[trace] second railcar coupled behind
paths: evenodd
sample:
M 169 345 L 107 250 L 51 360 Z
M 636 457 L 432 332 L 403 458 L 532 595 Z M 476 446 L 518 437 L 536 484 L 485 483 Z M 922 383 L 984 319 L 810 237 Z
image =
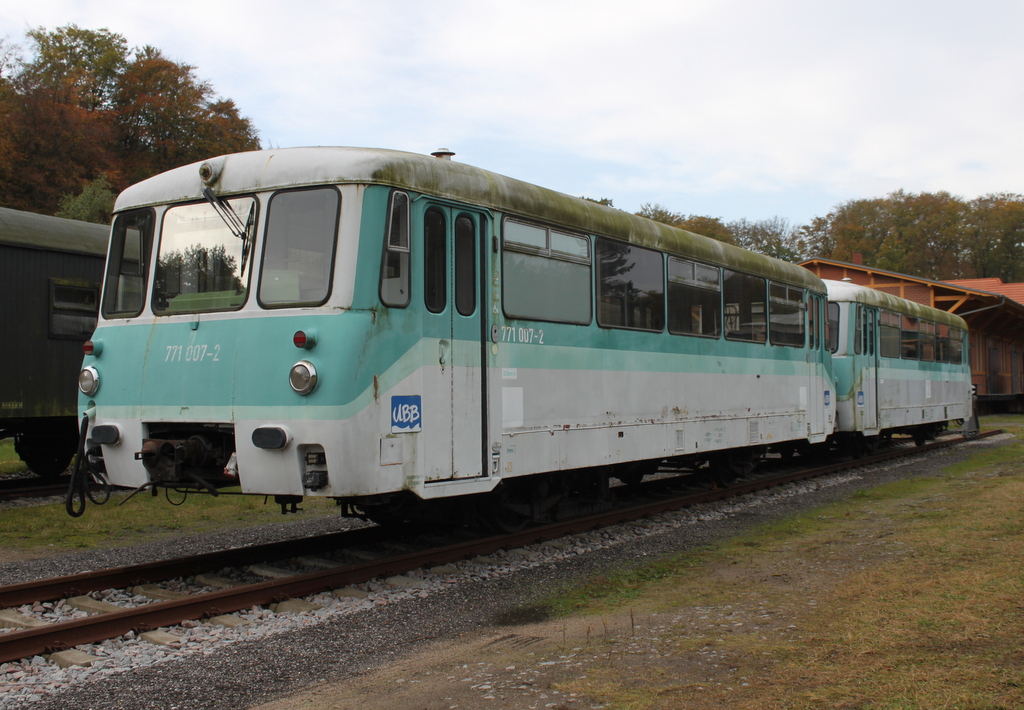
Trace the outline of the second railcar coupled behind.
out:
M 883 437 L 898 433 L 910 434 L 919 444 L 931 438 L 951 420 L 970 420 L 973 414 L 971 374 L 967 350 L 967 324 L 957 315 L 903 299 L 878 290 L 846 282 L 827 281 L 831 330 L 837 334 L 832 344 L 832 360 L 836 378 L 837 436 L 862 450 L 873 451 Z

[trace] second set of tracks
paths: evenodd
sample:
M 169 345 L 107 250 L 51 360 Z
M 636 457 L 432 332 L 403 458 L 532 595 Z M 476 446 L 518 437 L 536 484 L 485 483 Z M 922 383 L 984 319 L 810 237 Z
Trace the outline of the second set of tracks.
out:
M 695 505 L 717 501 L 849 469 L 865 466 L 964 442 L 964 438 L 950 438 L 923 446 L 896 448 L 874 456 L 742 480 L 729 487 L 690 491 L 685 477 L 666 478 L 631 487 L 629 499 L 614 509 L 585 517 L 527 528 L 519 532 L 499 535 L 476 535 L 461 540 L 437 539 L 433 532 L 412 525 L 393 528 L 367 527 L 322 536 L 227 550 L 188 557 L 28 582 L 0 587 L 0 607 L 7 608 L 81 595 L 112 588 L 130 588 L 222 569 L 322 553 L 326 550 L 378 545 L 399 539 L 390 549 L 424 548 L 390 553 L 380 558 L 289 575 L 285 577 L 188 596 L 41 626 L 0 633 L 0 663 L 67 649 L 116 637 L 131 632 L 142 632 L 175 625 L 187 620 L 215 617 L 256 606 L 264 606 L 385 577 L 552 540 Z M 998 430 L 978 436 L 997 435 Z

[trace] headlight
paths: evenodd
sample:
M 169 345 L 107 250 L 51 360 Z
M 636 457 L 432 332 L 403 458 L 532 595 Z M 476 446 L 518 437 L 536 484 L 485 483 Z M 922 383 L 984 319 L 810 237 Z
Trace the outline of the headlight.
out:
M 98 372 L 93 366 L 87 366 L 81 370 L 78 379 L 78 385 L 81 392 L 87 396 L 93 396 L 97 391 L 100 384 L 100 380 Z
M 293 390 L 302 395 L 306 395 L 313 391 L 316 386 L 318 377 L 314 365 L 308 361 L 303 360 L 295 364 L 292 368 L 289 375 L 289 383 Z

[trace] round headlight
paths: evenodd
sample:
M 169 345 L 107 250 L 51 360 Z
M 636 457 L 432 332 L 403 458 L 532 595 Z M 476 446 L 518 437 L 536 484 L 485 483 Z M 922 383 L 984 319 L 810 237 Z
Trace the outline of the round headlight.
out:
M 100 382 L 98 371 L 93 366 L 87 366 L 81 370 L 78 379 L 78 385 L 81 392 L 87 396 L 91 396 L 95 394 L 99 388 Z
M 293 390 L 302 395 L 306 395 L 313 391 L 317 383 L 317 373 L 313 364 L 308 361 L 303 360 L 295 364 L 292 368 L 289 375 L 289 383 Z

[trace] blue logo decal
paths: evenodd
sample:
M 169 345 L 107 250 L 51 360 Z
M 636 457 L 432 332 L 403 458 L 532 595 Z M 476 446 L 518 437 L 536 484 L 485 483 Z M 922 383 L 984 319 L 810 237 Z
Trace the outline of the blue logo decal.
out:
M 391 433 L 403 433 L 418 432 L 422 430 L 422 417 L 421 398 L 418 394 L 413 396 L 392 396 L 391 401 Z
M 831 396 L 831 395 L 830 391 L 825 391 L 824 394 L 824 404 L 826 407 L 830 406 Z
M 865 396 L 863 391 L 858 391 L 857 396 L 857 406 L 862 408 L 865 404 Z

